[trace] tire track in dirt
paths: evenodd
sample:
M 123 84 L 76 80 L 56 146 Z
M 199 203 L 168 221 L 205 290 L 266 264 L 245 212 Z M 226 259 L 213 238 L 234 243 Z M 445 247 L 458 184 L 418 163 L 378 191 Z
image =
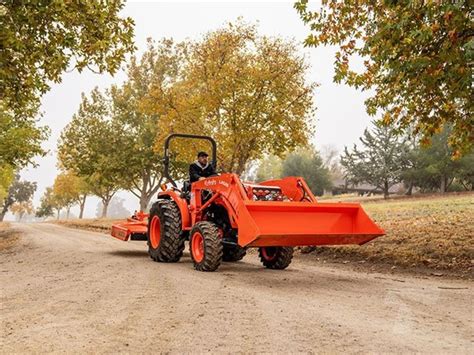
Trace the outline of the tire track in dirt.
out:
M 153 263 L 148 256 L 144 242 L 123 243 L 103 234 L 77 230 L 46 224 L 24 224 L 15 226 L 23 235 L 19 246 L 2 254 L 0 279 L 2 287 L 1 298 L 1 345 L 4 352 L 181 352 L 332 352 L 336 351 L 365 352 L 450 352 L 467 353 L 472 349 L 473 319 L 472 282 L 468 281 L 398 275 L 396 281 L 376 273 L 366 273 L 317 264 L 296 258 L 289 269 L 281 271 L 263 269 L 255 253 L 250 253 L 243 262 L 222 264 L 217 273 L 202 273 L 194 271 L 188 253 L 176 264 Z

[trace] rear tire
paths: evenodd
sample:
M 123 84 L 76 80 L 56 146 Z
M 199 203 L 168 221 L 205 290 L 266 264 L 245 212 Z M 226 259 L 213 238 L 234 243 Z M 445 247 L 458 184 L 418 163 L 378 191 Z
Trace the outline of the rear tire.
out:
M 290 264 L 292 260 L 293 256 L 293 247 L 259 247 L 259 256 L 262 263 L 266 268 L 273 269 L 283 269 L 287 268 Z
M 195 224 L 190 233 L 190 253 L 194 264 L 194 268 L 199 271 L 216 271 L 222 261 L 223 253 L 222 239 L 219 236 L 219 231 L 218 226 L 211 222 L 203 221 Z
M 245 255 L 246 255 L 246 249 L 239 246 L 224 246 L 223 249 L 223 261 L 226 262 L 236 262 L 242 260 Z
M 159 200 L 151 206 L 149 217 L 147 238 L 149 249 L 149 254 L 152 259 L 157 262 L 178 262 L 183 254 L 184 246 L 184 238 L 181 237 L 181 217 L 179 209 L 174 201 L 166 200 Z

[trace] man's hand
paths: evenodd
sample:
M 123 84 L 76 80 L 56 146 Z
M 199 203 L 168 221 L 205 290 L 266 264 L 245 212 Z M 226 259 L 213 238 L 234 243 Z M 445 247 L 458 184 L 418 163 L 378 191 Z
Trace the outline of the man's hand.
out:
M 206 178 L 204 177 L 199 177 L 199 180 L 198 181 L 204 180 Z

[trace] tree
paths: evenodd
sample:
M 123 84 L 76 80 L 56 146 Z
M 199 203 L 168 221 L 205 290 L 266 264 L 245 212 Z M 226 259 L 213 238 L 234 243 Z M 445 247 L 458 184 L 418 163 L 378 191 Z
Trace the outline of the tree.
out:
M 40 205 L 36 210 L 35 216 L 39 218 L 46 218 L 54 215 L 54 211 L 53 191 L 51 187 L 47 187 L 43 195 L 40 200 Z M 58 216 L 59 218 L 59 213 Z
M 323 145 L 320 152 L 320 155 L 323 161 L 323 165 L 329 170 L 331 178 L 333 182 L 342 178 L 343 178 L 343 173 L 340 164 L 340 158 L 338 149 L 334 146 L 330 144 L 326 145 Z
M 335 82 L 343 81 L 350 85 L 374 93 L 365 103 L 369 114 L 384 113 L 384 122 L 402 130 L 414 124 L 415 134 L 420 133 L 425 144 L 429 143 L 429 138 L 448 123 L 453 126 L 449 139 L 455 157 L 469 152 L 474 144 L 474 123 L 472 77 L 473 50 L 472 7 L 469 1 L 360 1 L 323 1 L 319 11 L 310 11 L 307 0 L 298 0 L 294 6 L 305 23 L 310 26 L 312 32 L 305 41 L 307 46 L 334 45 L 338 46 L 335 63 Z M 358 57 L 364 58 L 363 71 L 358 71 L 349 65 Z
M 379 123 L 375 123 L 372 130 L 366 129 L 360 140 L 362 144 L 362 151 L 355 144 L 351 152 L 345 147 L 344 153 L 341 157 L 341 164 L 345 170 L 345 176 L 351 183 L 369 183 L 380 189 L 384 192 L 384 198 L 389 198 L 389 188 L 402 180 L 402 173 L 405 168 L 408 150 L 405 139 L 401 138 L 396 131 Z
M 34 156 L 47 154 L 41 147 L 41 142 L 48 137 L 49 131 L 47 127 L 38 126 L 38 110 L 40 97 L 49 90 L 51 82 L 60 82 L 62 73 L 68 69 L 81 71 L 86 67 L 97 72 L 116 73 L 126 54 L 134 50 L 133 37 L 133 21 L 129 18 L 120 18 L 119 13 L 123 6 L 123 1 L 119 0 L 104 2 L 99 0 L 66 2 L 62 1 L 18 1 L 8 0 L 0 2 L 0 49 L 0 170 L 4 173 L 12 170 L 17 171 L 32 162 Z M 0 189 L 0 194 L 6 190 L 2 182 Z M 12 180 L 13 172 L 8 179 Z
M 0 222 L 3 221 L 6 214 L 9 209 L 15 202 L 20 203 L 25 202 L 30 200 L 36 190 L 36 182 L 20 181 L 20 175 L 16 174 L 13 182 L 9 188 L 8 195 L 4 198 L 1 210 L 0 211 Z
M 29 164 L 33 164 L 32 157 L 39 155 L 44 155 L 45 153 L 41 146 L 41 142 L 46 139 L 49 133 L 48 129 L 44 127 L 37 127 L 37 119 L 27 117 L 23 115 L 15 115 L 12 110 L 7 108 L 0 100 L 0 167 L 10 166 L 13 170 L 18 170 Z
M 71 174 L 73 174 L 74 178 L 74 183 L 76 187 L 76 201 L 79 205 L 80 212 L 78 218 L 81 219 L 83 218 L 86 200 L 88 195 L 92 193 L 92 189 L 90 185 L 86 180 L 85 178 L 81 177 L 80 177 L 71 172 Z
M 98 72 L 108 72 L 112 74 L 117 71 L 126 54 L 134 49 L 133 38 L 133 22 L 131 18 L 120 18 L 119 13 L 125 4 L 120 0 L 105 2 L 97 0 L 64 2 L 60 1 L 36 1 L 22 2 L 7 0 L 0 4 L 0 25 L 2 29 L 1 44 L 2 50 L 0 58 L 0 100 L 7 108 L 20 113 L 38 102 L 40 96 L 49 90 L 49 82 L 60 82 L 62 72 L 71 67 L 81 71 L 86 67 Z
M 281 178 L 282 172 L 282 159 L 274 155 L 270 155 L 261 160 L 259 165 L 257 169 L 256 178 L 256 182 L 261 182 L 267 180 L 277 179 Z
M 53 186 L 53 194 L 57 204 L 66 209 L 66 219 L 70 218 L 69 217 L 70 209 L 73 205 L 79 201 L 80 192 L 78 183 L 77 178 L 73 173 L 68 172 L 62 173 L 56 176 Z
M 14 176 L 14 168 L 9 165 L 0 165 L 0 201 L 2 201 L 6 198 L 8 193 L 8 189 L 13 180 Z
M 312 192 L 316 195 L 323 195 L 324 190 L 332 188 L 332 186 L 329 169 L 324 166 L 323 161 L 318 152 L 313 149 L 301 149 L 289 154 L 283 162 L 282 167 L 282 177 L 293 176 L 300 176 L 304 178 Z
M 64 207 L 66 207 L 66 215 L 69 216 L 70 209 L 73 205 L 78 204 L 80 209 L 79 219 L 82 219 L 87 196 L 91 193 L 91 188 L 85 179 L 76 175 L 73 171 L 66 171 L 58 175 L 55 180 L 53 187 L 54 194 L 60 204 Z
M 112 86 L 110 93 L 112 108 L 111 118 L 114 129 L 119 140 L 119 148 L 120 160 L 128 162 L 123 166 L 122 174 L 125 184 L 129 186 L 129 191 L 140 199 L 140 210 L 145 211 L 151 198 L 158 191 L 161 172 L 162 153 L 155 148 L 155 143 L 159 138 L 159 132 L 158 119 L 162 112 L 168 107 L 165 97 L 165 92 L 176 82 L 179 64 L 182 58 L 171 40 L 163 40 L 157 44 L 150 40 L 146 51 L 139 60 L 134 56 L 128 66 L 128 79 L 121 87 Z M 142 107 L 150 97 L 150 90 L 160 90 L 161 96 L 153 104 L 160 104 L 160 111 L 144 111 Z
M 124 202 L 125 200 L 116 196 L 114 196 L 111 200 L 109 205 L 108 216 L 111 218 L 117 218 L 115 219 L 128 217 L 131 215 L 130 211 L 125 208 L 124 206 Z M 96 217 L 103 217 L 103 204 L 99 203 L 97 206 L 96 211 Z
M 280 156 L 286 151 L 306 142 L 312 127 L 311 121 L 313 110 L 313 89 L 316 84 L 308 84 L 305 79 L 308 67 L 304 57 L 298 54 L 298 48 L 291 42 L 278 38 L 259 36 L 255 27 L 239 21 L 224 28 L 206 34 L 201 41 L 184 44 L 186 59 L 180 74 L 183 78 L 176 83 L 169 94 L 171 109 L 161 115 L 159 124 L 164 136 L 170 132 L 183 132 L 213 135 L 219 143 L 219 163 L 222 170 L 242 174 L 248 162 L 261 158 L 265 153 Z M 155 113 L 159 111 L 161 103 L 153 104 L 153 100 L 149 100 L 148 109 Z M 188 155 L 185 160 L 194 159 L 195 152 L 192 145 L 187 145 Z M 151 97 L 159 97 L 163 94 L 159 88 L 152 92 Z
M 58 150 L 58 154 L 61 167 L 73 173 L 84 180 L 90 188 L 91 192 L 99 197 L 104 205 L 103 212 L 105 217 L 107 213 L 107 207 L 112 197 L 119 188 L 128 188 L 126 181 L 123 177 L 126 166 L 128 162 L 123 160 L 119 150 L 128 149 L 120 145 L 119 135 L 112 124 L 110 116 L 110 103 L 96 87 L 91 93 L 90 99 L 83 94 L 79 110 L 73 117 L 72 121 L 67 125 L 61 134 Z
M 26 214 L 28 215 L 33 213 L 34 211 L 33 205 L 31 200 L 27 200 L 29 201 L 17 202 L 13 203 L 10 209 L 12 213 L 18 216 L 18 221 L 21 221 L 24 215 Z
M 452 155 L 452 149 L 448 143 L 448 138 L 451 133 L 450 127 L 446 127 L 442 132 L 434 135 L 429 146 L 420 146 L 413 150 L 411 157 L 412 165 L 404 173 L 404 177 L 409 179 L 423 191 L 439 191 L 443 193 L 447 191 L 453 182 L 457 179 L 462 186 L 467 190 L 472 189 L 474 173 L 474 153 L 467 154 L 461 158 L 455 160 L 451 159 Z

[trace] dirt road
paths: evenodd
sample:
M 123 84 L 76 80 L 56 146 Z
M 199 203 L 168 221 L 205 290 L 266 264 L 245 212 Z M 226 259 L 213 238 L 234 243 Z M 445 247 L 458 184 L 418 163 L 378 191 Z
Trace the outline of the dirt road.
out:
M 49 224 L 15 225 L 24 234 L 17 247 L 1 252 L 1 352 L 171 352 L 175 353 L 208 352 L 278 353 L 299 352 L 440 352 L 473 353 L 473 283 L 466 281 L 359 272 L 316 264 L 296 258 L 290 268 L 284 271 L 265 270 L 259 265 L 256 254 L 247 256 L 243 262 L 223 264 L 217 273 L 202 273 L 194 271 L 187 253 L 179 264 L 154 263 L 148 258 L 144 242 L 125 243 L 102 234 L 69 229 Z

